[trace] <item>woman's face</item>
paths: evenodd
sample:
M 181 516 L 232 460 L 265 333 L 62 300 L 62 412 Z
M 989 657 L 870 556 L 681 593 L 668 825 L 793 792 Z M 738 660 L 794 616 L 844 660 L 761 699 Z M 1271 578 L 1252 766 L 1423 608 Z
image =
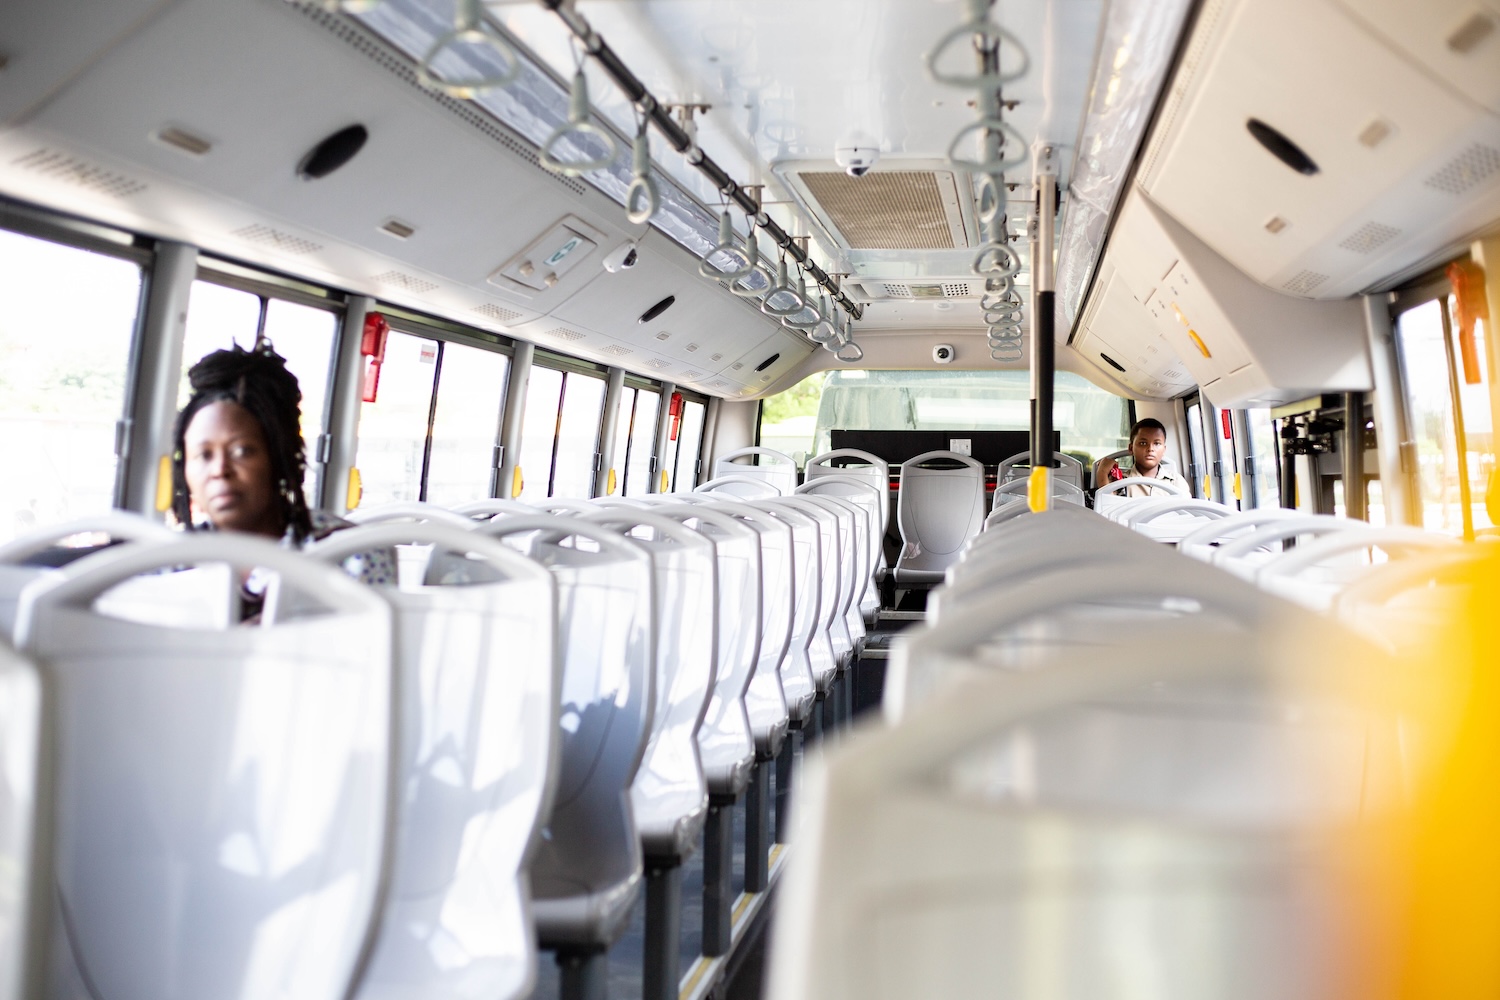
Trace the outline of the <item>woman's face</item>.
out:
M 191 502 L 218 530 L 246 532 L 279 538 L 285 529 L 272 474 L 271 460 L 263 430 L 248 410 L 231 401 L 217 401 L 196 412 L 184 433 L 184 472 Z

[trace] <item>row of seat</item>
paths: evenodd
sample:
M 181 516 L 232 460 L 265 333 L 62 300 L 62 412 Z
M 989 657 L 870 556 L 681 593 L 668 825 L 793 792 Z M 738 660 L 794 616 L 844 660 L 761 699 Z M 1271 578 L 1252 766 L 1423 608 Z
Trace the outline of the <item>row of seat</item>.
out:
M 928 602 L 927 622 L 897 640 L 887 674 L 884 725 L 867 729 L 807 769 L 797 804 L 806 834 L 782 899 L 769 991 L 780 998 L 975 995 L 1246 997 L 1332 995 L 1370 957 L 1339 880 L 1348 871 L 1351 831 L 1373 830 L 1408 804 L 1434 746 L 1404 696 L 1411 675 L 1397 655 L 1429 643 L 1456 600 L 1462 567 L 1487 549 L 1416 532 L 1288 513 L 1243 512 L 1182 497 L 1108 499 L 1095 512 L 1067 503 L 1037 514 L 1024 502 L 974 539 Z
M 727 808 L 750 791 L 760 836 L 747 836 L 747 890 L 766 888 L 769 767 L 786 788 L 796 741 L 847 712 L 848 670 L 862 643 L 876 532 L 874 486 L 833 476 L 789 496 L 737 497 L 722 488 L 632 501 L 550 502 L 547 510 L 495 499 L 448 510 L 412 503 L 354 514 L 357 524 L 295 554 L 252 537 L 180 535 L 124 514 L 59 528 L 0 548 L 0 623 L 21 651 L 0 658 L 0 870 L 17 873 L 0 900 L 0 996 L 85 995 L 104 982 L 110 996 L 485 997 L 524 995 L 535 976 L 534 938 L 564 958 L 564 993 L 600 995 L 603 951 L 618 936 L 641 889 L 645 858 L 655 873 L 681 865 L 711 821 L 727 834 Z M 85 529 L 124 542 L 54 570 L 34 564 L 46 546 Z M 364 552 L 396 546 L 399 580 L 366 589 L 337 568 Z M 676 927 L 646 960 L 647 995 L 677 995 Z M 731 919 L 727 866 L 705 923 L 705 949 L 727 947 Z M 244 574 L 268 580 L 258 628 L 233 628 Z

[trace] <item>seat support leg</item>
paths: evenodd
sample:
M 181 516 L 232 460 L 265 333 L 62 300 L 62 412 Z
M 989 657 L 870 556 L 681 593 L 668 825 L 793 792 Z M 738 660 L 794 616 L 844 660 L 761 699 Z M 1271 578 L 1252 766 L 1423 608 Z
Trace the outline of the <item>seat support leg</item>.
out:
M 702 929 L 703 953 L 710 957 L 728 954 L 731 943 L 733 897 L 732 892 L 733 816 L 732 801 L 725 805 L 711 801 L 705 825 L 704 872 Z
M 643 973 L 643 1000 L 676 1000 L 681 976 L 680 965 L 680 944 L 682 913 L 682 868 L 679 859 L 647 859 L 645 884 L 646 904 Z
M 816 740 L 822 736 L 822 726 L 823 712 L 827 696 L 826 691 L 821 691 L 816 694 L 810 710 L 808 719 L 804 724 L 804 739 Z
M 793 778 L 792 774 L 795 755 L 802 742 L 802 731 L 798 729 L 788 730 L 787 737 L 776 760 L 775 825 L 775 842 L 784 844 L 788 842 L 790 831 L 788 808 Z
M 608 990 L 608 952 L 601 948 L 588 949 L 559 949 L 555 955 L 560 972 L 559 1000 L 607 1000 Z
M 745 849 L 745 892 L 762 892 L 769 886 L 769 854 L 771 846 L 771 811 L 770 791 L 771 763 L 756 761 L 747 795 Z

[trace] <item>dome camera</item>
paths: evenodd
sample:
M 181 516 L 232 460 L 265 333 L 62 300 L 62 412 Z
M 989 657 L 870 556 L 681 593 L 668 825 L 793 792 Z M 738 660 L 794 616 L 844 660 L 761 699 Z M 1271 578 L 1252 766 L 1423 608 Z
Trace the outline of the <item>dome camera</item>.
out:
M 953 346 L 946 344 L 938 344 L 933 347 L 932 352 L 933 361 L 939 364 L 947 364 L 953 362 L 955 355 L 955 350 Z
M 880 156 L 880 151 L 874 144 L 855 144 L 851 143 L 838 145 L 835 150 L 835 162 L 849 175 L 856 178 L 863 177 L 873 168 Z
M 605 270 L 610 273 L 616 273 L 634 267 L 639 259 L 638 248 L 635 241 L 628 241 L 606 255 L 603 259 L 602 263 Z

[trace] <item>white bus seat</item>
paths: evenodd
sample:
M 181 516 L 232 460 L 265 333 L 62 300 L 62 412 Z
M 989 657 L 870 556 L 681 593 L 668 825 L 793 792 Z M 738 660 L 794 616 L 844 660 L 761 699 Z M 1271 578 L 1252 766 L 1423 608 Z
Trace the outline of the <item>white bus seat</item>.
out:
M 454 505 L 450 509 L 454 512 L 474 519 L 487 519 L 501 515 L 538 515 L 544 513 L 540 508 L 517 500 L 500 498 L 485 498 Z
M 1208 520 L 1222 520 L 1238 513 L 1237 509 L 1211 500 L 1202 500 L 1190 497 L 1153 498 L 1146 503 L 1133 504 L 1120 507 L 1119 523 L 1158 542 L 1176 544 L 1186 535 L 1195 530 Z
M 535 948 L 524 869 L 550 807 L 558 744 L 557 589 L 549 571 L 498 540 L 433 520 L 427 523 L 367 525 L 339 532 L 307 548 L 307 555 L 337 565 L 351 554 L 387 546 L 419 545 L 432 551 L 422 576 L 377 590 L 391 605 L 395 624 L 399 808 L 396 858 L 377 942 L 357 997 L 377 998 L 395 994 L 512 997 L 528 995 L 535 977 Z M 445 940 L 440 961 L 430 946 L 436 937 Z
M 872 585 L 869 559 L 872 515 L 869 510 L 856 503 L 851 497 L 810 492 L 801 495 L 835 507 L 842 516 L 840 527 L 841 560 L 840 575 L 842 590 L 841 606 L 844 631 L 848 634 L 855 656 L 863 650 L 866 632 L 864 618 L 860 606 L 860 597 Z
M 0 638 L 9 638 L 13 635 L 20 592 L 36 578 L 53 571 L 47 566 L 34 564 L 35 560 L 50 549 L 75 536 L 104 536 L 115 541 L 169 540 L 179 535 L 160 523 L 130 512 L 112 511 L 104 514 L 40 528 L 0 545 Z
M 817 521 L 799 510 L 762 501 L 761 510 L 790 528 L 786 592 L 791 598 L 791 626 L 788 642 L 778 668 L 789 719 L 793 725 L 801 726 L 810 718 L 817 690 L 812 656 L 820 601 L 820 533 Z M 818 668 L 829 669 L 820 662 Z
M 759 447 L 748 447 L 736 450 L 717 458 L 713 466 L 713 478 L 736 476 L 762 480 L 774 485 L 783 496 L 792 493 L 797 484 L 797 468 L 795 458 L 774 449 Z
M 867 622 L 873 622 L 875 613 L 879 607 L 879 593 L 875 582 L 883 557 L 883 522 L 881 507 L 887 501 L 888 493 L 885 487 L 867 479 L 834 475 L 822 475 L 811 478 L 797 489 L 797 494 L 838 497 L 856 504 L 867 513 L 862 528 L 865 534 L 864 562 L 859 575 L 857 606 Z
M 789 511 L 811 522 L 812 528 L 807 570 L 812 611 L 809 629 L 808 663 L 816 692 L 822 694 L 827 692 L 839 667 L 844 650 L 835 644 L 833 628 L 838 611 L 836 606 L 839 594 L 837 518 L 829 510 L 805 498 L 782 497 L 759 502 L 781 518 Z
M 1337 592 L 1369 571 L 1375 564 L 1369 550 L 1379 549 L 1388 559 L 1423 555 L 1433 550 L 1459 547 L 1460 541 L 1451 537 L 1407 526 L 1373 527 L 1366 531 L 1341 532 L 1321 537 L 1278 555 L 1257 568 L 1254 581 L 1265 589 L 1318 611 L 1329 610 Z
M 553 497 L 542 500 L 539 505 L 544 513 L 568 515 L 588 515 L 599 510 L 600 506 L 589 500 L 576 498 L 565 498 Z
M 1185 497 L 1190 496 L 1189 491 L 1177 483 L 1151 477 L 1128 477 L 1100 487 L 1095 491 L 1094 506 L 1098 513 L 1117 520 L 1128 505 L 1159 498 L 1157 494 Z M 1153 491 L 1146 497 L 1127 496 L 1125 491 L 1133 486 L 1141 486 Z
M 887 570 L 883 541 L 890 523 L 890 464 L 874 454 L 857 449 L 836 449 L 808 459 L 805 467 L 804 486 L 820 479 L 855 479 L 868 482 L 875 487 L 877 500 L 874 506 L 878 519 L 876 530 L 874 573 L 877 581 L 883 578 Z M 834 464 L 841 461 L 856 464 Z
M 1291 517 L 1306 516 L 1294 509 L 1277 507 L 1242 510 L 1223 519 L 1213 520 L 1196 527 L 1178 542 L 1179 551 L 1201 561 L 1209 561 L 1217 546 L 1233 537 L 1247 533 L 1262 525 Z
M 623 930 L 640 888 L 643 867 L 641 847 L 632 814 L 629 791 L 649 738 L 655 697 L 654 629 L 655 583 L 649 554 L 639 544 L 580 517 L 508 516 L 481 524 L 476 530 L 518 546 L 552 572 L 558 587 L 558 637 L 562 667 L 560 763 L 556 789 L 544 836 L 530 864 L 532 907 L 540 943 L 546 948 L 592 953 L 608 946 Z
M 848 608 L 853 595 L 854 577 L 862 568 L 855 540 L 855 519 L 861 515 L 852 505 L 833 497 L 794 495 L 782 499 L 819 517 L 824 547 L 822 554 L 822 576 L 823 600 L 820 605 L 823 626 L 829 637 L 835 667 L 842 668 L 851 659 L 863 634 L 862 618 L 857 635 L 848 619 Z
M 348 995 L 374 930 L 376 909 L 391 866 L 395 802 L 389 796 L 392 727 L 391 616 L 385 601 L 341 572 L 254 536 L 199 532 L 158 544 L 129 545 L 91 556 L 31 585 L 22 595 L 18 626 L 19 644 L 48 672 L 56 698 L 56 830 L 52 846 L 56 897 L 67 919 L 53 923 L 50 996 L 90 996 L 89 983 L 107 984 L 107 994 L 120 1000 L 264 995 L 268 984 L 295 983 L 299 996 L 334 999 Z M 93 606 L 97 596 L 132 576 L 211 562 L 275 573 L 258 627 L 172 628 L 108 618 Z M 237 572 L 219 599 L 235 603 L 239 589 Z M 278 601 L 297 592 L 297 611 L 280 612 Z
M 44 726 L 43 679 L 34 663 L 11 650 L 7 637 L 0 637 L 0 1000 L 26 1000 L 44 995 L 44 948 L 51 916 L 51 893 L 44 860 L 51 837 L 50 815 L 44 804 L 50 799 L 43 787 L 42 753 L 53 738 Z
M 674 519 L 650 510 L 596 506 L 583 517 L 640 544 L 651 556 L 656 585 L 656 695 L 650 737 L 631 789 L 632 811 L 646 857 L 676 861 L 692 854 L 708 809 L 708 793 L 696 739 L 717 677 L 717 624 L 718 604 L 716 558 L 712 540 Z
M 941 582 L 945 570 L 957 557 L 964 544 L 980 531 L 985 515 L 984 466 L 971 458 L 948 451 L 933 451 L 916 456 L 901 465 L 897 512 L 903 547 L 893 574 L 897 584 L 935 584 Z M 941 460 L 957 464 L 959 468 L 933 468 L 926 464 Z
M 708 494 L 721 494 L 736 499 L 758 499 L 783 495 L 781 489 L 771 481 L 736 474 L 717 477 L 694 488 L 693 492 Z
M 760 622 L 757 657 L 745 699 L 758 760 L 771 760 L 779 754 L 789 726 L 789 704 L 781 681 L 781 666 L 791 646 L 795 617 L 793 549 L 794 537 L 791 525 L 756 507 L 704 494 L 682 496 L 684 502 L 725 514 L 747 525 L 756 532 L 760 548 Z
M 758 658 L 762 623 L 761 594 L 761 537 L 753 526 L 712 505 L 684 503 L 667 496 L 662 503 L 650 505 L 662 516 L 672 518 L 708 537 L 714 543 L 718 594 L 717 623 L 718 635 L 717 674 L 704 719 L 698 734 L 698 746 L 710 796 L 735 797 L 745 790 L 755 758 L 755 746 L 746 699 Z
M 1067 480 L 1052 478 L 1049 482 L 1049 493 L 1053 500 L 1080 506 L 1085 506 L 1085 495 L 1082 489 Z M 992 498 L 992 511 L 997 510 L 1012 497 L 1028 498 L 1029 494 L 1029 479 L 1014 479 L 997 487 Z
M 1148 630 L 1152 647 L 1173 646 L 1173 634 L 1189 622 L 1212 621 L 1226 636 L 1226 646 L 1245 641 L 1283 606 L 1299 610 L 1237 578 L 1184 558 L 1169 549 L 1160 549 L 1161 559 L 1134 565 L 1136 558 L 1124 559 L 1034 576 L 1007 587 L 993 587 L 991 600 L 968 604 L 955 614 L 944 616 L 943 629 L 981 609 L 989 613 L 990 636 L 1000 635 L 1008 626 L 1028 624 L 1078 610 L 1084 619 L 1101 607 L 1137 609 L 1134 617 L 1143 620 L 1132 626 L 1115 613 L 1099 612 L 1108 627 L 1124 636 Z M 887 719 L 897 723 L 905 712 L 951 680 L 957 663 L 909 655 L 909 644 L 933 626 L 912 629 L 893 645 L 887 672 L 883 706 Z M 1013 649 L 997 643 L 989 652 L 996 658 L 992 666 L 1012 669 L 1033 664 L 1035 644 L 1028 643 Z M 1132 544 L 1121 538 L 1119 549 L 1126 554 Z M 1170 572 L 1161 568 L 1170 559 Z M 1174 622 L 1169 633 L 1166 622 Z
M 1044 671 L 982 676 L 944 691 L 894 729 L 870 731 L 860 743 L 809 762 L 797 804 L 804 834 L 779 900 L 765 995 L 785 1000 L 996 996 L 1218 998 L 1314 997 L 1328 992 L 1330 940 L 1345 942 L 1358 925 L 1348 904 L 1348 830 L 1381 806 L 1366 767 L 1391 757 L 1399 707 L 1368 692 L 1367 678 L 1393 672 L 1385 656 L 1351 636 L 1320 642 L 1271 629 L 1263 642 L 1223 649 L 1207 641 L 1159 648 L 1147 644 L 1107 659 L 1076 653 L 1057 657 Z M 923 650 L 941 659 L 969 655 L 957 642 Z M 981 630 L 986 608 L 969 618 Z
M 1370 531 L 1372 526 L 1365 521 L 1329 515 L 1301 515 L 1296 517 L 1278 518 L 1265 523 L 1248 533 L 1240 535 L 1226 542 L 1211 553 L 1208 562 L 1249 580 L 1253 580 L 1259 567 L 1282 553 L 1286 540 L 1293 539 L 1306 539 L 1347 531 Z
M 1083 463 L 1076 458 L 1060 451 L 1054 451 L 1055 464 L 1050 479 L 1054 482 L 1060 482 L 1076 487 L 1081 494 L 1085 487 L 1085 469 Z M 1031 453 L 1027 451 L 1010 456 L 997 464 L 997 484 L 1002 485 L 1015 481 L 1024 481 L 1029 478 L 1031 470 Z
M 421 522 L 442 523 L 462 528 L 472 527 L 473 519 L 453 509 L 420 501 L 396 501 L 374 507 L 352 509 L 345 515 L 345 519 L 357 525 L 365 525 L 398 522 Z
M 1485 552 L 1479 545 L 1455 545 L 1374 566 L 1334 595 L 1329 613 L 1349 627 L 1392 651 L 1427 651 L 1434 629 L 1451 625 L 1455 609 L 1462 606 L 1460 587 L 1471 585 L 1471 564 Z
M 1023 515 L 1032 513 L 1029 504 L 1025 498 L 1012 496 L 1008 499 L 997 504 L 993 511 L 986 516 L 981 529 L 981 535 L 993 528 L 1008 522 Z

